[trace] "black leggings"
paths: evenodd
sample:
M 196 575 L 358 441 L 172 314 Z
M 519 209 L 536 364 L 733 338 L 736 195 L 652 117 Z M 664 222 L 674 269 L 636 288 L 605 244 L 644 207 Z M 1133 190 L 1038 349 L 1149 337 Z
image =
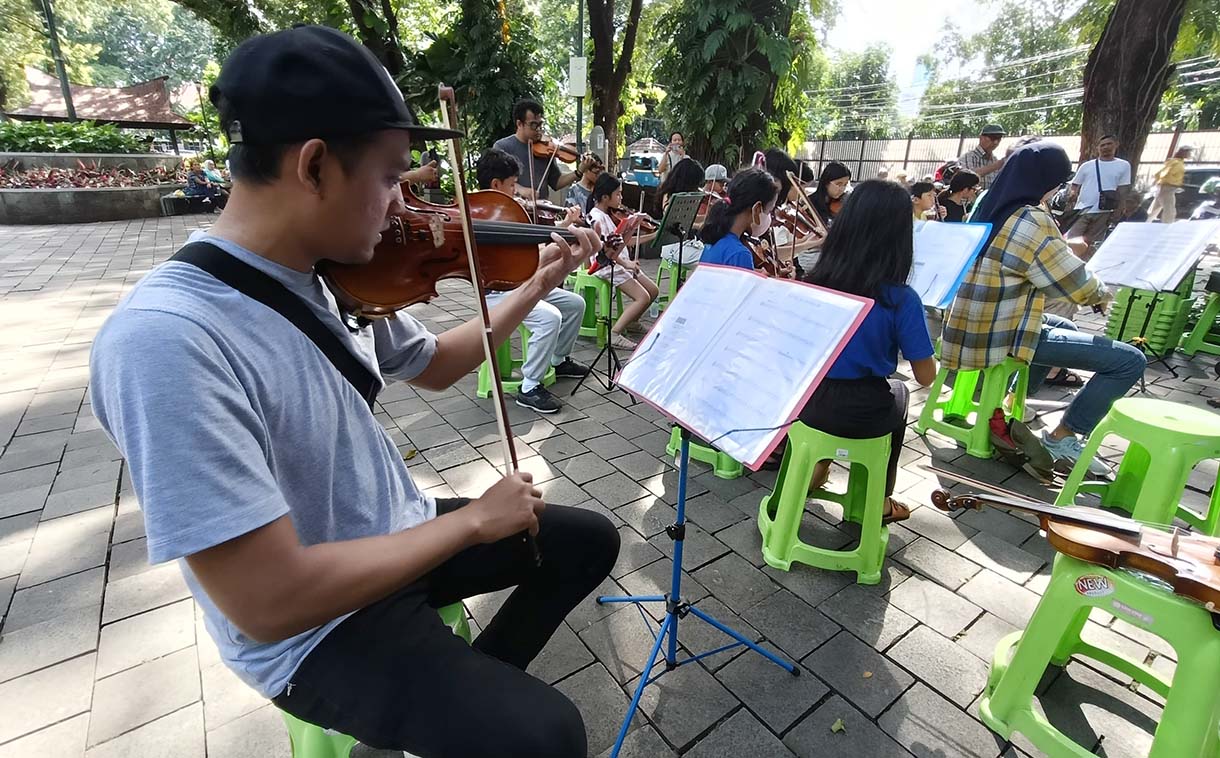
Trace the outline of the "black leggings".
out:
M 586 732 L 580 712 L 562 693 L 524 672 L 569 612 L 608 575 L 618 555 L 619 534 L 606 518 L 587 509 L 548 505 L 541 518 L 537 543 L 544 561 L 536 568 L 518 537 L 472 547 L 451 558 L 421 580 L 351 615 L 323 638 L 295 672 L 288 687 L 272 700 L 278 707 L 306 721 L 351 735 L 370 747 L 408 751 L 423 757 L 517 756 L 535 758 L 586 758 Z M 436 609 L 469 597 L 515 586 L 515 590 L 470 647 L 440 620 Z M 438 500 L 438 513 L 454 510 L 469 500 Z
M 909 390 L 901 381 L 876 377 L 845 380 L 825 379 L 800 413 L 799 420 L 808 426 L 835 436 L 853 439 L 866 439 L 891 434 L 890 456 L 887 469 L 886 496 L 893 494 L 899 457 L 901 453 L 906 424 L 906 415 L 909 403 Z

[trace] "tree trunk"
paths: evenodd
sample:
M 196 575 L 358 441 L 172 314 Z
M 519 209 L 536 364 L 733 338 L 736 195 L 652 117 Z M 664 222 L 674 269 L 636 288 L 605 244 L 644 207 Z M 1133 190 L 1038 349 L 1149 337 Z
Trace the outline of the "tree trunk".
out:
M 607 141 L 607 165 L 612 167 L 617 159 L 618 119 L 622 112 L 621 94 L 630 72 L 643 1 L 632 0 L 624 28 L 621 50 L 618 61 L 614 60 L 615 43 L 614 26 L 614 0 L 588 0 L 590 34 L 594 49 L 589 68 L 590 87 L 592 100 L 591 108 L 594 124 L 603 127 Z
M 1173 68 L 1169 62 L 1188 0 L 1117 0 L 1100 38 L 1089 56 L 1084 75 L 1082 134 L 1080 160 L 1091 159 L 1095 153 L 1095 146 L 1105 134 L 1113 134 L 1120 142 L 1119 155 L 1130 162 L 1134 174 Z

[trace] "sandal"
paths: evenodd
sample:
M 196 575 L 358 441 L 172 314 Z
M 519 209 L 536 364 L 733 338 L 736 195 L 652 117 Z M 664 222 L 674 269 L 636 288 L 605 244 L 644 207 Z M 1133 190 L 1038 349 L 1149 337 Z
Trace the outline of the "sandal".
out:
M 882 524 L 891 524 L 909 519 L 911 514 L 910 508 L 900 500 L 891 496 L 886 498 L 886 501 L 889 506 L 890 512 L 883 515 Z
M 1058 386 L 1070 388 L 1081 388 L 1085 385 L 1085 381 L 1078 375 L 1067 369 L 1060 368 L 1058 372 L 1052 377 L 1048 377 L 1044 382 L 1045 385 L 1052 386 Z

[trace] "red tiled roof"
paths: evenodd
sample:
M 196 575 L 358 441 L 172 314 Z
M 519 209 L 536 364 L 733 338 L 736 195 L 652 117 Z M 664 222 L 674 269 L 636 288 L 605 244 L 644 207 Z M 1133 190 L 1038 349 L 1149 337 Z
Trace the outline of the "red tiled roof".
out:
M 161 129 L 191 129 L 193 124 L 172 111 L 166 76 L 121 88 L 98 87 L 72 84 L 70 88 L 77 117 L 82 120 L 90 120 L 130 128 Z M 30 104 L 6 114 L 15 119 L 58 121 L 67 120 L 67 114 L 60 87 L 59 79 L 33 67 L 26 67 L 26 75 L 31 95 Z

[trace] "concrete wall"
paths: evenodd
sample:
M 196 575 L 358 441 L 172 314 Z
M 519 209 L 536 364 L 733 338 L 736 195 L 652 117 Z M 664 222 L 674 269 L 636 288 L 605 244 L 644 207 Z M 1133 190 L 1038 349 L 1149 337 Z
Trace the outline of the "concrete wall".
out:
M 100 167 L 115 166 L 128 168 L 134 171 L 150 170 L 158 166 L 171 169 L 181 164 L 184 156 L 167 155 L 158 153 L 138 154 L 84 154 L 62 153 L 26 153 L 0 152 L 0 166 L 7 166 L 14 161 L 18 163 L 20 168 L 29 169 L 39 167 L 64 168 L 78 168 L 78 161 L 88 166 L 95 164 Z
M 157 217 L 161 215 L 160 198 L 186 186 L 181 184 L 168 184 L 149 187 L 123 188 L 0 190 L 0 225 L 33 224 L 66 224 Z

